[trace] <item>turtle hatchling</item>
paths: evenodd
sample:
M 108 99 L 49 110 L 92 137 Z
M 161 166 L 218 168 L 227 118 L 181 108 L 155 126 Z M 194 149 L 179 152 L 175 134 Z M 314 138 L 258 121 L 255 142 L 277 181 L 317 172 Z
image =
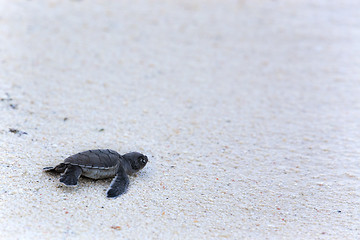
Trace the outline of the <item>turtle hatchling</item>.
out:
M 78 153 L 65 159 L 64 162 L 54 167 L 48 167 L 44 168 L 44 171 L 53 171 L 58 173 L 62 173 L 60 177 L 60 182 L 68 186 L 76 186 L 81 175 L 92 179 L 102 179 L 112 177 L 114 177 L 107 192 L 107 197 L 111 198 L 115 198 L 122 194 L 127 190 L 129 183 L 129 178 L 128 176 L 144 168 L 148 161 L 147 156 L 137 152 L 133 152 L 121 155 L 115 151 L 108 149 L 99 149 L 95 150 L 90 150 Z

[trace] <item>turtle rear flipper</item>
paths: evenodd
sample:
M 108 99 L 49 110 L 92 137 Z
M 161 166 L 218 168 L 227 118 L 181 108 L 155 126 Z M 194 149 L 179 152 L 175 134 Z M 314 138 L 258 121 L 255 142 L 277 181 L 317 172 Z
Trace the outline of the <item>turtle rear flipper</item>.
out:
M 82 171 L 81 167 L 72 165 L 68 165 L 64 173 L 60 177 L 60 182 L 61 182 L 68 186 L 73 186 L 77 185 L 78 180 L 82 173 Z
M 129 183 L 129 178 L 126 173 L 124 169 L 120 167 L 120 168 L 112 182 L 111 182 L 109 190 L 107 192 L 107 197 L 110 198 L 115 198 L 124 193 L 125 193 L 128 187 Z

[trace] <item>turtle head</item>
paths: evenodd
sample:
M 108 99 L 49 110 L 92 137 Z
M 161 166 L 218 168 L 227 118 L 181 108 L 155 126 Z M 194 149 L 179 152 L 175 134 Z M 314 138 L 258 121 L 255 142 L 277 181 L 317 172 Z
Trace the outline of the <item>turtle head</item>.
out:
M 123 158 L 127 161 L 128 161 L 131 166 L 132 170 L 132 173 L 134 173 L 140 170 L 145 167 L 146 163 L 147 165 L 148 160 L 147 156 L 144 155 L 140 153 L 136 152 L 130 152 L 132 153 L 128 153 L 124 155 L 123 154 Z

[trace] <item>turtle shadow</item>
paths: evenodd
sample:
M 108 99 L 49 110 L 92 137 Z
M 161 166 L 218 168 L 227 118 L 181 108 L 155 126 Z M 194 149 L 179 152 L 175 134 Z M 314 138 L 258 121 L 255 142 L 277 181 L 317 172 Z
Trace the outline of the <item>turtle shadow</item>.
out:
M 83 185 L 100 186 L 105 186 L 110 185 L 111 182 L 113 178 L 97 179 L 93 179 L 83 176 L 81 176 L 79 180 L 79 184 L 80 183 Z
M 102 179 L 96 180 L 84 177 L 80 177 L 78 181 L 77 185 L 71 186 L 66 185 L 60 182 L 59 177 L 55 180 L 56 188 L 69 197 L 75 194 L 75 193 L 80 194 L 85 194 L 91 192 L 95 192 L 99 191 L 102 192 L 106 192 L 108 189 L 110 185 L 111 181 L 111 179 Z
M 53 182 L 53 183 L 58 189 L 62 189 L 64 192 L 69 193 L 77 192 L 80 189 L 88 190 L 95 187 L 104 189 L 104 191 L 107 190 L 111 183 L 112 179 L 113 178 L 105 179 L 98 179 L 96 180 L 82 176 L 79 179 L 76 185 L 72 186 L 66 185 L 63 183 L 58 180 L 60 180 L 60 176 L 61 174 L 54 172 L 44 172 L 45 176 L 47 180 Z
M 107 192 L 114 178 L 96 179 L 89 178 L 85 176 L 81 176 L 78 180 L 77 185 L 71 186 L 66 185 L 59 181 L 61 173 L 59 173 L 52 171 L 44 172 L 44 176 L 48 178 L 48 181 L 51 181 L 58 190 L 59 191 L 67 195 L 69 195 L 80 192 L 82 194 L 90 191 L 94 191 Z M 149 181 L 152 177 L 151 171 L 147 171 L 150 169 L 146 169 L 136 173 L 129 176 L 131 185 L 136 182 Z

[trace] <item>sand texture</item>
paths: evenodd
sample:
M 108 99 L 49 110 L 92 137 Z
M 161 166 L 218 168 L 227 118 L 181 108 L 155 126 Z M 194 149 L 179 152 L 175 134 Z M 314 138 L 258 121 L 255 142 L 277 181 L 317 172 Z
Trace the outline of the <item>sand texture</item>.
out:
M 0 0 L 0 239 L 360 239 L 360 1 L 295 0 L 283 1 L 157 1 L 12 1 Z M 55 165 L 71 154 L 96 148 L 110 148 L 122 154 L 136 150 L 148 155 L 150 163 L 136 176 L 131 177 L 128 192 L 117 199 L 107 199 L 105 194 L 112 179 L 97 181 L 81 178 L 78 187 L 70 188 L 59 185 L 58 175 L 42 173 L 42 167 Z

